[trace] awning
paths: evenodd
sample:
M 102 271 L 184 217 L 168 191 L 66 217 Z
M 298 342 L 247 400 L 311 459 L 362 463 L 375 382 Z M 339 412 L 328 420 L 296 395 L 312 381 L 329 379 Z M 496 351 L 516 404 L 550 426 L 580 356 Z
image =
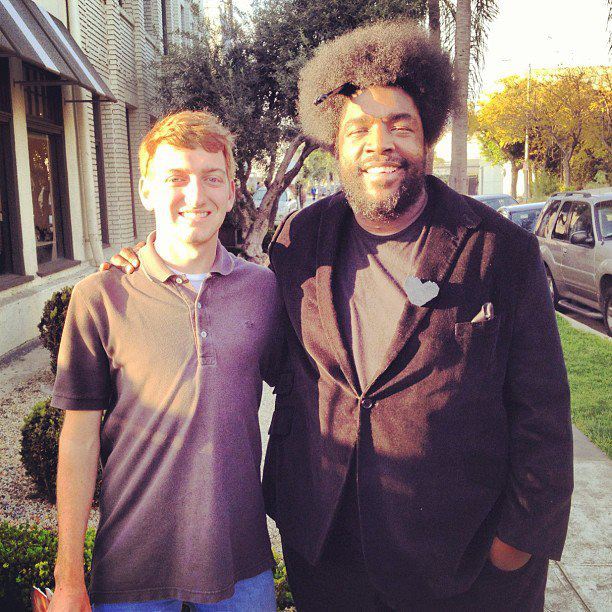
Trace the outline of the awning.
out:
M 105 100 L 116 101 L 115 97 L 61 21 L 31 0 L 0 0 L 0 53 L 14 55 L 61 77 L 63 81 L 79 85 Z

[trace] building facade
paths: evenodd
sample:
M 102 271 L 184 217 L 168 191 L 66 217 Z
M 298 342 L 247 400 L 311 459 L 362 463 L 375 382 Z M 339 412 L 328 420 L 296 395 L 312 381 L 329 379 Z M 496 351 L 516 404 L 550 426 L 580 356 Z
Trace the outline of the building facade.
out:
M 122 247 L 144 237 L 154 228 L 154 218 L 141 205 L 136 191 L 139 177 L 137 155 L 139 142 L 158 116 L 154 103 L 155 80 L 154 61 L 196 24 L 197 12 L 189 0 L 36 0 L 0 0 L 0 215 L 0 356 L 37 336 L 43 305 L 53 292 L 93 272 L 102 260 Z

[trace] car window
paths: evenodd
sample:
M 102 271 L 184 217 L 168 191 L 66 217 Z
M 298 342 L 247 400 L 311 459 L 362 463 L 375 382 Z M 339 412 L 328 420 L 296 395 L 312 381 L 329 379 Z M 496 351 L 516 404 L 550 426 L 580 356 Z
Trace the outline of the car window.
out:
M 568 235 L 569 219 L 569 211 L 571 206 L 571 202 L 564 202 L 562 206 L 556 221 L 552 235 L 552 238 L 563 240 L 567 240 Z
M 511 220 L 518 225 L 529 231 L 532 231 L 538 216 L 540 209 L 535 209 L 511 212 Z
M 561 200 L 552 200 L 546 208 L 542 216 L 536 229 L 536 234 L 543 237 L 549 234 L 555 215 L 559 207 Z
M 597 207 L 597 217 L 601 233 L 602 239 L 607 240 L 612 239 L 612 202 L 606 202 Z
M 591 207 L 589 203 L 581 202 L 575 202 L 573 205 L 570 216 L 569 227 L 569 236 L 578 231 L 586 231 L 588 236 L 593 237 L 593 231 L 591 213 Z

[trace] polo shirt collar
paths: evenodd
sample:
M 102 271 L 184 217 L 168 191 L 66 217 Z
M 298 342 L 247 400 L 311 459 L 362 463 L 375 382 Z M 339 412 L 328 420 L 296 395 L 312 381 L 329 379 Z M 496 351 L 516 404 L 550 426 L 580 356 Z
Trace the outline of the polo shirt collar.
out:
M 156 232 L 154 231 L 148 235 L 145 246 L 137 253 L 144 270 L 148 277 L 157 282 L 165 282 L 172 277 L 176 275 L 168 266 L 155 250 L 154 245 Z M 235 259 L 225 248 L 217 238 L 216 252 L 215 259 L 210 271 L 211 274 L 220 274 L 224 276 L 228 275 L 233 271 L 235 264 Z

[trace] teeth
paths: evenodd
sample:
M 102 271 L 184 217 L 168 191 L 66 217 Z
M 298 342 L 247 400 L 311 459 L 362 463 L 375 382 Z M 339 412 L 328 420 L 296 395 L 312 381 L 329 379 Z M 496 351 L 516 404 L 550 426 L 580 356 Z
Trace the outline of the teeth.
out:
M 190 212 L 185 211 L 178 213 L 182 216 L 188 219 L 201 219 L 205 218 L 210 215 L 210 212 L 204 211 L 206 212 Z
M 377 167 L 372 167 L 367 169 L 366 172 L 370 174 L 374 174 L 391 173 L 397 170 L 397 167 L 387 166 L 381 166 Z

